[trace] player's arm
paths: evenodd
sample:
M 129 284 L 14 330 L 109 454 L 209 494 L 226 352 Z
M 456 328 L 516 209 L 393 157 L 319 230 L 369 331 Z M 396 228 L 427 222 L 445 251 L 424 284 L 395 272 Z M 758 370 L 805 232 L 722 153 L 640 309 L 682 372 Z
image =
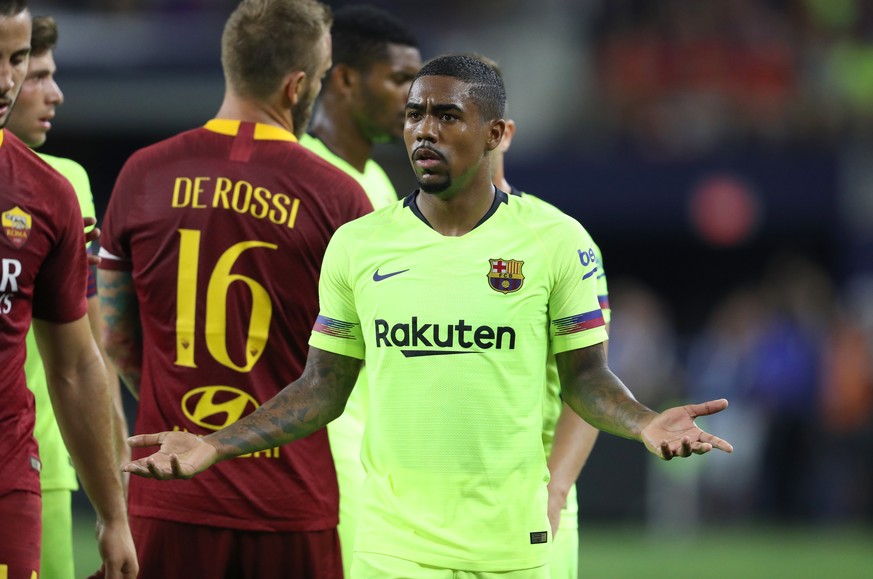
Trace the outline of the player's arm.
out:
M 694 422 L 695 418 L 719 412 L 727 407 L 728 401 L 723 399 L 671 408 L 661 413 L 657 413 L 638 402 L 624 384 L 607 366 L 604 345 L 600 344 L 556 354 L 564 401 L 587 422 L 599 429 L 620 436 L 643 442 L 648 450 L 660 458 L 667 460 L 677 456 L 686 457 L 692 454 L 704 454 L 715 448 L 732 453 L 732 446 L 727 442 L 698 428 Z
M 138 300 L 131 273 L 122 271 L 100 269 L 98 273 L 99 310 L 102 321 L 102 329 L 100 333 L 106 354 L 128 389 L 137 400 L 139 399 L 142 369 L 142 330 L 140 322 Z
M 253 413 L 221 430 L 203 437 L 183 432 L 168 432 L 132 436 L 128 443 L 134 447 L 161 445 L 160 451 L 124 466 L 125 471 L 146 477 L 162 479 L 189 478 L 218 462 L 241 455 L 271 448 L 302 438 L 325 426 L 342 413 L 362 365 L 360 359 L 328 352 L 311 346 L 303 373 L 298 379 L 287 386 Z
M 45 366 L 49 392 L 60 429 L 79 477 L 98 515 L 99 544 L 106 577 L 135 577 L 138 570 L 135 550 L 128 526 L 126 508 L 120 473 L 117 467 L 112 433 L 113 423 L 110 394 L 107 387 L 106 370 L 93 337 L 87 317 L 83 317 L 73 322 L 57 324 L 35 319 L 33 323 L 37 344 Z
M 126 443 L 126 439 L 129 435 L 127 419 L 123 409 L 122 396 L 119 380 L 111 365 L 107 363 L 107 383 L 112 400 L 113 416 L 113 431 L 117 464 L 123 464 L 130 460 L 130 450 Z M 108 363 L 108 357 L 102 345 L 101 319 L 98 296 L 88 298 L 88 320 L 103 361 Z

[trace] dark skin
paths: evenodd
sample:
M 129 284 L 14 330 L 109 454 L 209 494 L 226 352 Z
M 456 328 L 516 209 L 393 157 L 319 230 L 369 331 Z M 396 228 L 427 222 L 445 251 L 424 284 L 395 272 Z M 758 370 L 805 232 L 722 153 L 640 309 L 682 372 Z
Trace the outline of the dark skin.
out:
M 418 206 L 433 228 L 444 235 L 463 235 L 470 231 L 489 208 L 494 198 L 489 153 L 498 146 L 506 126 L 503 119 L 483 119 L 477 101 L 470 96 L 466 83 L 450 77 L 424 76 L 413 83 L 407 104 L 404 137 L 413 167 L 423 191 L 417 198 Z M 135 447 L 161 445 L 159 452 L 128 464 L 123 469 L 138 475 L 160 479 L 189 478 L 222 460 L 291 442 L 320 429 L 341 414 L 362 366 L 360 360 L 311 347 L 303 374 L 255 412 L 224 429 L 202 438 L 182 431 L 134 436 L 128 442 Z M 727 407 L 726 399 L 682 406 L 658 413 L 640 404 L 607 366 L 603 344 L 557 354 L 564 400 L 577 414 L 601 430 L 643 442 L 648 450 L 663 460 L 710 452 L 714 447 L 731 453 L 731 444 L 696 427 L 695 417 L 716 413 Z
M 330 150 L 361 172 L 372 155 L 374 144 L 398 140 L 401 136 L 404 106 L 411 82 L 421 65 L 421 58 L 417 48 L 390 43 L 386 49 L 386 58 L 373 63 L 364 70 L 340 63 L 335 65 L 329 72 L 319 97 L 317 108 L 310 123 L 309 132 L 321 139 Z

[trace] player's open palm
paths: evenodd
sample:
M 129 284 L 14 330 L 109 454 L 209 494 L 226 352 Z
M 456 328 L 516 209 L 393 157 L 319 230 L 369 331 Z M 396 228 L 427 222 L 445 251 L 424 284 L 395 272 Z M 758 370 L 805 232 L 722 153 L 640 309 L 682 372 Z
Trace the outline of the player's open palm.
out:
M 671 408 L 659 414 L 642 430 L 641 437 L 645 445 L 652 453 L 665 460 L 669 460 L 675 457 L 687 457 L 693 454 L 704 454 L 715 448 L 730 453 L 734 448 L 726 441 L 702 430 L 693 422 L 697 417 L 714 414 L 727 408 L 728 402 L 725 398 L 698 404 L 692 404 Z
M 163 433 L 137 435 L 128 439 L 128 445 L 135 448 L 161 445 L 160 449 L 152 455 L 130 462 L 123 466 L 124 471 L 144 477 L 164 480 L 169 479 L 188 479 L 208 468 L 219 459 L 215 447 L 201 437 L 186 432 L 161 432 Z

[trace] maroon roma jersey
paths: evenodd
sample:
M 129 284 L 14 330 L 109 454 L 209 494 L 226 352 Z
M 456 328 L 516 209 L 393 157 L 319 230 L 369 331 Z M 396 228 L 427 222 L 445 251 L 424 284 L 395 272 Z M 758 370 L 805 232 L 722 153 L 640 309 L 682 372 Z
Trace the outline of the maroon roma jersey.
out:
M 0 220 L 2 227 L 0 238 L 0 389 L 0 496 L 11 491 L 22 490 L 40 494 L 38 447 L 33 437 L 34 415 L 34 399 L 26 384 L 23 367 L 26 355 L 25 338 L 33 317 L 53 323 L 66 323 L 78 320 L 87 313 L 86 291 L 87 263 L 82 218 L 74 190 L 68 181 L 39 158 L 10 132 L 0 130 Z
M 291 133 L 268 125 L 214 119 L 205 125 L 136 152 L 126 163 L 117 180 L 103 224 L 101 268 L 131 271 L 137 293 L 144 351 L 136 433 L 181 430 L 207 435 L 249 414 L 302 374 L 308 351 L 308 338 L 318 313 L 317 285 L 323 255 L 330 238 L 339 226 L 372 210 L 357 182 L 299 145 Z M 338 489 L 325 429 L 293 443 L 224 462 L 190 480 L 161 482 L 132 476 L 129 495 L 130 513 L 144 517 L 254 531 L 301 531 L 327 529 L 337 524 Z M 145 456 L 155 449 L 134 450 L 134 458 Z

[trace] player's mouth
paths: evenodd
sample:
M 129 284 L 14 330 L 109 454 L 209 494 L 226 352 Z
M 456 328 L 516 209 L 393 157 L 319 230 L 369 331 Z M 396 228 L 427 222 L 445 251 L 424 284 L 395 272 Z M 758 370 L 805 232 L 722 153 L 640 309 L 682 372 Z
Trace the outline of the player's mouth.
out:
M 414 150 L 412 155 L 412 159 L 415 165 L 423 169 L 429 169 L 445 162 L 445 157 L 437 151 L 426 146 L 421 146 Z
M 55 115 L 51 114 L 39 118 L 38 121 L 40 128 L 46 131 L 51 130 L 51 122 Z

